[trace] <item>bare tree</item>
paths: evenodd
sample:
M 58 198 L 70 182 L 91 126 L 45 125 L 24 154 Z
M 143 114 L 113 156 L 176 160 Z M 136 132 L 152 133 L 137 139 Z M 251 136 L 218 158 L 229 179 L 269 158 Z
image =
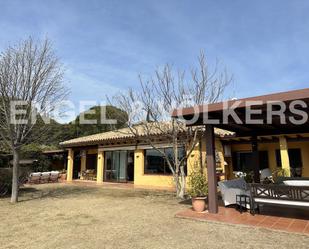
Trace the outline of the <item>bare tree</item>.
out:
M 19 159 L 21 147 L 26 144 L 34 141 L 45 131 L 48 126 L 44 125 L 43 117 L 48 115 L 55 107 L 58 102 L 63 100 L 67 93 L 63 85 L 63 68 L 53 51 L 50 41 L 46 38 L 43 42 L 35 41 L 31 38 L 22 41 L 17 45 L 9 47 L 0 54 L 0 134 L 2 142 L 9 146 L 13 154 L 13 166 L 12 189 L 11 202 L 18 202 L 18 195 Z
M 146 81 L 140 76 L 140 91 L 135 91 L 129 88 L 128 92 L 120 93 L 115 96 L 110 100 L 114 105 L 127 112 L 129 117 L 128 126 L 130 131 L 139 141 L 143 141 L 149 144 L 156 150 L 164 156 L 172 173 L 176 188 L 176 193 L 178 197 L 183 198 L 185 193 L 185 162 L 197 144 L 203 132 L 203 126 L 191 127 L 187 127 L 180 119 L 171 119 L 170 115 L 174 108 L 184 107 L 206 103 L 212 103 L 218 101 L 222 96 L 226 88 L 233 79 L 225 70 L 220 70 L 219 63 L 217 62 L 214 70 L 210 72 L 203 52 L 201 52 L 198 58 L 198 66 L 192 69 L 188 78 L 185 71 L 179 71 L 175 73 L 170 65 L 166 65 L 160 70 L 155 70 L 155 75 Z M 161 134 L 160 136 L 165 142 L 173 145 L 173 150 L 174 156 L 170 157 L 160 147 L 158 143 L 157 134 Z M 180 146 L 185 146 L 185 156 L 180 156 L 179 149 Z

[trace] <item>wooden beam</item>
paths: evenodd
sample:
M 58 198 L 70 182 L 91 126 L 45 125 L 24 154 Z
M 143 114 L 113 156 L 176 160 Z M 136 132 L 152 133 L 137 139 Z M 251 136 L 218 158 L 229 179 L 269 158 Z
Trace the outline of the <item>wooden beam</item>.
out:
M 213 125 L 206 125 L 206 129 L 205 133 L 206 137 L 206 160 L 207 166 L 208 188 L 208 205 L 209 213 L 218 213 L 218 204 L 217 183 L 216 169 L 215 150 L 215 140 L 214 129 Z
M 245 140 L 241 141 L 243 140 L 238 141 L 234 140 L 228 140 L 226 139 L 221 141 L 223 142 L 221 143 L 226 144 L 249 144 L 249 146 L 252 142 L 250 138 L 250 140 Z M 264 144 L 275 143 L 279 141 L 280 140 L 275 138 L 271 140 L 265 139 L 267 140 L 261 139 L 259 142 L 258 140 L 259 144 Z M 290 141 L 289 139 L 288 141 Z M 302 141 L 301 139 L 300 141 Z

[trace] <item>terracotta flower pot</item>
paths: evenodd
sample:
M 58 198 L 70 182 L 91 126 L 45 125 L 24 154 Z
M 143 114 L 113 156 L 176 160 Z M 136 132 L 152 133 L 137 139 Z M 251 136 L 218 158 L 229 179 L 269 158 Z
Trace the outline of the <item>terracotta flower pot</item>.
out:
M 205 201 L 206 197 L 195 197 L 193 198 L 192 199 L 192 206 L 194 211 L 199 212 L 203 212 L 205 210 L 206 206 L 206 205 Z
M 66 180 L 67 176 L 67 174 L 66 173 L 62 173 L 61 176 L 60 180 L 61 179 L 62 180 Z

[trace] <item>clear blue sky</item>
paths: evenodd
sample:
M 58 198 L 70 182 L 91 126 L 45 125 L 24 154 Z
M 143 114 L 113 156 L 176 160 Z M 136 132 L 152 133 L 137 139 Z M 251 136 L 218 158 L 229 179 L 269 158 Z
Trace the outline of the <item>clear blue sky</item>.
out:
M 53 42 L 57 52 L 67 69 L 66 78 L 72 91 L 70 99 L 76 102 L 81 99 L 86 100 L 103 100 L 105 95 L 130 86 L 138 86 L 138 73 L 148 74 L 167 62 L 171 63 L 177 68 L 187 68 L 194 64 L 199 51 L 203 49 L 210 62 L 220 59 L 234 76 L 235 82 L 229 93 L 230 96 L 239 97 L 251 96 L 271 92 L 308 87 L 309 71 L 309 1 L 304 0 L 252 1 L 179 1 L 145 1 L 124 0 L 120 1 L 94 1 L 90 0 L 80 1 L 21 1 L 1 0 L 0 5 L 0 50 L 6 46 L 30 35 L 41 38 L 47 35 Z

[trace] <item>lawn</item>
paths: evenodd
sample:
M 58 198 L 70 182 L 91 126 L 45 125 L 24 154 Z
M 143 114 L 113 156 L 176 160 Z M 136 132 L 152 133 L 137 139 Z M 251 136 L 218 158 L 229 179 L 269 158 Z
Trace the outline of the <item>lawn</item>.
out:
M 22 190 L 21 202 L 15 205 L 10 204 L 8 199 L 0 199 L 0 234 L 1 248 L 148 248 L 246 248 L 308 248 L 309 236 L 277 232 L 264 229 L 187 220 L 175 218 L 175 213 L 190 206 L 180 203 L 171 193 L 157 192 L 142 190 L 122 189 L 107 187 L 90 187 L 59 184 L 46 184 Z

